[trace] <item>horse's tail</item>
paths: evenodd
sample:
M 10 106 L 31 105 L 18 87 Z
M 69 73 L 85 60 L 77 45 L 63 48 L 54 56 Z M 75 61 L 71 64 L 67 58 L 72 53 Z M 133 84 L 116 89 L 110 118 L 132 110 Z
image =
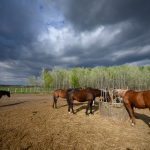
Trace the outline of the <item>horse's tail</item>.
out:
M 66 100 L 69 106 L 70 106 L 71 102 L 70 102 L 68 93 L 73 89 L 68 89 L 66 93 Z

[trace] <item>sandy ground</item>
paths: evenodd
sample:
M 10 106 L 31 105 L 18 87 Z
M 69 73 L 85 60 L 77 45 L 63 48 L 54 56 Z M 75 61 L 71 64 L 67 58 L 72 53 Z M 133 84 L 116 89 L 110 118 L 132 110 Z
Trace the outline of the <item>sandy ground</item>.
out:
M 14 150 L 39 150 L 43 149 L 68 150 L 83 150 L 116 149 L 125 149 L 129 150 L 134 149 L 150 149 L 150 111 L 147 109 L 137 109 L 135 113 L 135 118 L 136 124 L 134 128 L 129 121 L 116 121 L 101 117 L 99 113 L 98 104 L 98 100 L 93 108 L 94 114 L 93 116 L 89 114 L 88 118 L 85 114 L 85 110 L 88 103 L 79 103 L 76 101 L 74 101 L 74 109 L 77 115 L 69 114 L 67 110 L 68 107 L 65 99 L 59 98 L 58 101 L 58 109 L 52 109 L 53 98 L 53 94 L 12 94 L 10 98 L 3 96 L 0 100 L 0 150 L 8 150 L 6 149 Z

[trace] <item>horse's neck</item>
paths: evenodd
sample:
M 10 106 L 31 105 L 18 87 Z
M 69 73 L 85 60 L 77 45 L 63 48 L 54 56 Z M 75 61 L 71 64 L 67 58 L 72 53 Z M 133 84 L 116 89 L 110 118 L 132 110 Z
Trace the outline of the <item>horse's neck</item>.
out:
M 123 97 L 125 94 L 127 90 L 123 90 L 117 89 L 115 92 L 117 96 L 118 94 L 118 97 L 123 98 Z
M 7 95 L 7 92 L 5 91 L 3 91 L 3 95 Z
M 101 90 L 97 90 L 94 92 L 95 96 L 101 96 Z
M 129 91 L 127 90 L 123 90 L 122 93 L 121 97 L 122 96 L 121 98 L 123 98 L 124 94 L 125 96 L 126 91 Z

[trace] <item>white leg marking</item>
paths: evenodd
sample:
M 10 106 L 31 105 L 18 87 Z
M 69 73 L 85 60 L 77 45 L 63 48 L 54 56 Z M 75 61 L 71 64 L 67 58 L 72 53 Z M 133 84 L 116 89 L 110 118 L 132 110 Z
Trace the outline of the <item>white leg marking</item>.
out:
M 133 122 L 131 125 L 134 126 L 135 126 Z

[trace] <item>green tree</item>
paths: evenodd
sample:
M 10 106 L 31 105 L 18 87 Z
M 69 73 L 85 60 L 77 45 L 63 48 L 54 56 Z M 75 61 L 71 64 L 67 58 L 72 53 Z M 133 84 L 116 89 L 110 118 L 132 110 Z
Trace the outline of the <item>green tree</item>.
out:
M 29 86 L 36 86 L 37 83 L 36 78 L 35 76 L 29 76 L 27 79 L 26 85 Z
M 45 87 L 49 89 L 50 87 L 50 90 L 53 86 L 53 79 L 50 74 L 49 74 L 47 70 L 45 70 L 44 81 L 44 83 Z
M 79 86 L 78 78 L 74 75 L 72 75 L 71 78 L 71 82 L 70 82 L 73 87 L 74 88 L 78 88 Z

